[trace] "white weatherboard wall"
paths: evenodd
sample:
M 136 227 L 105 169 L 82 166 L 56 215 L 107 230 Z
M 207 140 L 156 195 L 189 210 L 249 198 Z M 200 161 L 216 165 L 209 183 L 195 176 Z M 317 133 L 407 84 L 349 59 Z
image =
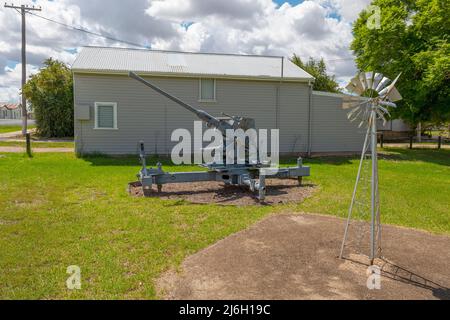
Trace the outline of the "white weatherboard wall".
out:
M 364 128 L 358 128 L 359 122 L 350 122 L 347 117 L 349 110 L 342 110 L 342 95 L 314 91 L 313 97 L 312 132 L 312 153 L 325 152 L 358 152 L 362 151 L 366 132 Z
M 176 142 L 170 142 L 173 131 L 181 128 L 193 131 L 194 121 L 199 121 L 195 116 L 181 107 L 138 82 L 124 75 L 109 75 L 74 73 L 75 113 L 79 115 L 83 108 L 88 108 L 89 116 L 82 115 L 83 121 L 75 120 L 76 151 L 82 153 L 100 153 L 116 155 L 137 153 L 139 141 L 144 140 L 148 154 L 169 155 Z M 310 91 L 307 83 L 295 82 L 285 82 L 245 80 L 217 79 L 217 103 L 199 103 L 199 78 L 145 77 L 150 81 L 163 89 L 187 102 L 208 112 L 214 116 L 221 116 L 222 112 L 232 115 L 240 115 L 256 119 L 257 128 L 268 129 L 277 129 L 277 117 L 280 131 L 280 152 L 284 154 L 303 154 L 308 152 Z M 342 95 L 315 92 L 311 96 L 312 105 L 311 124 L 311 153 L 334 152 L 358 152 L 362 149 L 365 132 L 357 127 L 358 123 L 351 123 L 347 118 L 348 111 L 342 109 Z M 94 102 L 117 102 L 118 130 L 95 130 Z M 278 118 L 277 116 L 277 90 L 280 85 Z
M 381 121 L 378 122 L 378 127 L 380 131 L 384 131 L 403 132 L 408 132 L 412 131 L 411 127 L 402 120 L 398 119 L 396 120 L 392 120 L 385 123 Z
M 146 142 L 147 152 L 151 154 L 169 154 L 176 143 L 170 141 L 172 132 L 176 129 L 183 128 L 192 131 L 194 121 L 198 120 L 194 115 L 140 83 L 123 75 L 106 75 L 82 73 L 74 73 L 75 113 L 80 108 L 88 106 L 90 111 L 90 120 L 81 121 L 75 120 L 76 150 L 81 153 L 128 154 L 137 154 L 139 140 Z M 146 77 L 149 81 L 190 104 L 197 106 L 215 116 L 221 116 L 222 112 L 232 115 L 238 115 L 254 118 L 259 129 L 275 129 L 277 125 L 277 92 L 280 82 L 217 79 L 217 103 L 199 103 L 199 78 Z M 306 153 L 308 145 L 308 114 L 310 91 L 306 82 L 281 83 L 279 103 L 280 151 L 284 153 Z M 94 102 L 117 102 L 118 130 L 94 130 Z

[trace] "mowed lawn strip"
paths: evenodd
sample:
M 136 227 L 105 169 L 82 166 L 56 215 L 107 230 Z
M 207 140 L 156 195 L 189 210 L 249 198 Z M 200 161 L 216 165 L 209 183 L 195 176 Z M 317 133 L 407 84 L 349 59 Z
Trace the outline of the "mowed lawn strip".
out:
M 32 149 L 35 148 L 74 148 L 75 146 L 74 142 L 44 142 L 32 141 L 31 143 Z M 0 141 L 0 147 L 20 147 L 25 148 L 26 146 L 26 142 L 24 141 Z
M 137 158 L 121 158 L 93 157 L 79 160 L 72 154 L 39 154 L 30 159 L 20 154 L 5 154 L 0 156 L 0 254 L 0 298 L 14 299 L 157 299 L 154 282 L 162 272 L 179 266 L 186 257 L 234 233 L 244 229 L 268 215 L 283 212 L 307 212 L 346 216 L 355 180 L 358 162 L 357 158 L 325 158 L 305 161 L 312 169 L 312 176 L 304 182 L 318 186 L 316 194 L 303 204 L 272 207 L 224 207 L 213 205 L 192 205 L 182 201 L 164 201 L 156 199 L 132 198 L 126 192 L 127 183 L 133 181 L 139 169 Z M 450 151 L 389 149 L 380 161 L 381 191 L 383 222 L 422 229 L 438 233 L 450 234 L 449 208 L 450 198 Z M 82 291 L 70 291 L 66 288 L 67 266 L 78 265 L 82 272 Z M 171 166 L 166 164 L 165 169 L 172 172 L 198 170 L 195 166 Z M 285 165 L 295 164 L 293 159 L 284 161 Z
M 379 168 L 380 182 L 381 213 L 383 223 L 421 229 L 437 233 L 450 234 L 450 150 L 424 150 L 385 149 L 380 156 Z M 297 207 L 300 211 L 335 215 L 346 218 L 354 187 L 359 159 L 355 158 L 328 158 L 313 160 L 310 164 L 313 169 L 311 180 L 320 187 L 316 195 Z
M 22 131 L 22 127 L 21 126 L 13 125 L 0 125 L 0 134 L 5 133 L 18 132 Z M 30 125 L 29 127 L 28 125 L 28 129 L 34 129 L 35 127 L 34 125 Z

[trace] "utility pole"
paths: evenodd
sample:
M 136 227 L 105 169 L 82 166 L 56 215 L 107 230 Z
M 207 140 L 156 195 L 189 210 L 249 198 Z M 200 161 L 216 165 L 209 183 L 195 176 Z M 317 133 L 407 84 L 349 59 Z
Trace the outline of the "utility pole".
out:
M 17 6 L 13 4 L 7 5 L 9 4 L 5 3 L 4 7 L 14 9 L 21 14 L 22 22 L 22 56 L 21 60 L 22 66 L 22 122 L 22 134 L 25 136 L 28 132 L 28 128 L 27 124 L 28 120 L 28 114 L 27 107 L 26 98 L 24 94 L 24 87 L 26 83 L 26 62 L 27 64 L 26 57 L 26 13 L 30 11 L 42 11 L 41 7 L 39 7 L 24 5 Z

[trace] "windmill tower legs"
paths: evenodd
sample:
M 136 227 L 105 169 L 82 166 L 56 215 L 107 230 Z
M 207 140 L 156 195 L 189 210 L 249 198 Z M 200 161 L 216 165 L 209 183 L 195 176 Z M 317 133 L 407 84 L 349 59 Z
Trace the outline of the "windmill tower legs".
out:
M 381 254 L 381 227 L 379 185 L 378 158 L 377 149 L 378 145 L 377 128 L 377 120 L 386 121 L 386 115 L 390 115 L 387 107 L 396 108 L 395 102 L 403 99 L 395 86 L 400 78 L 401 74 L 393 81 L 379 73 L 369 72 L 359 72 L 350 82 L 346 89 L 352 94 L 343 100 L 343 109 L 352 109 L 347 116 L 352 121 L 361 120 L 360 128 L 367 123 L 367 131 L 353 195 L 340 254 L 340 258 L 344 258 L 344 251 L 353 241 L 349 241 L 350 236 L 357 235 L 358 245 L 358 253 L 368 256 L 372 265 L 373 265 L 377 256 Z M 359 231 L 351 232 L 350 227 L 354 225 L 360 226 Z M 364 249 L 360 246 L 364 239 Z
M 373 266 L 377 252 L 377 248 L 380 244 L 381 235 L 380 220 L 379 192 L 378 187 L 378 158 L 377 147 L 378 143 L 377 138 L 377 114 L 375 108 L 372 109 L 369 119 L 369 125 L 365 140 L 360 163 L 352 200 L 350 207 L 343 241 L 340 254 L 341 260 L 344 256 L 344 253 L 349 235 L 350 227 L 352 221 L 352 217 L 355 205 L 358 201 L 358 190 L 363 177 L 363 167 L 370 148 L 371 161 L 370 205 L 366 206 L 370 213 L 370 250 L 369 254 L 370 262 Z
M 370 257 L 371 265 L 373 265 L 375 259 L 376 249 L 376 217 L 378 210 L 378 161 L 377 146 L 378 142 L 377 135 L 377 117 L 376 112 L 373 108 L 371 116 L 371 143 L 372 165 L 371 193 L 371 242 L 370 244 L 371 248 Z

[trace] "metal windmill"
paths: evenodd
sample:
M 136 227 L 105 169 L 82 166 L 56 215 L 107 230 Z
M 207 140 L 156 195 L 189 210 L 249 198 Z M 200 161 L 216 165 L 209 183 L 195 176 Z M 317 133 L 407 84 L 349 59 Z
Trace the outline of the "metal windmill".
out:
M 377 125 L 378 121 L 386 122 L 386 118 L 389 114 L 388 107 L 396 107 L 395 102 L 402 100 L 401 95 L 395 87 L 401 75 L 400 75 L 393 81 L 379 73 L 368 72 L 366 73 L 359 73 L 350 83 L 346 88 L 350 93 L 354 94 L 344 98 L 343 108 L 350 110 L 348 117 L 350 121 L 360 121 L 359 127 L 367 126 L 367 130 L 356 182 L 354 190 L 340 255 L 340 258 L 343 258 L 348 239 L 350 226 L 355 209 L 360 209 L 364 217 L 368 217 L 370 212 L 370 259 L 372 265 L 377 255 L 377 250 L 381 250 L 381 230 L 380 207 L 378 181 Z M 360 231 L 359 238 L 360 244 L 364 234 Z M 364 186 L 364 182 L 371 183 L 367 186 Z M 371 173 L 365 172 L 364 168 Z M 366 178 L 370 175 L 370 179 Z

